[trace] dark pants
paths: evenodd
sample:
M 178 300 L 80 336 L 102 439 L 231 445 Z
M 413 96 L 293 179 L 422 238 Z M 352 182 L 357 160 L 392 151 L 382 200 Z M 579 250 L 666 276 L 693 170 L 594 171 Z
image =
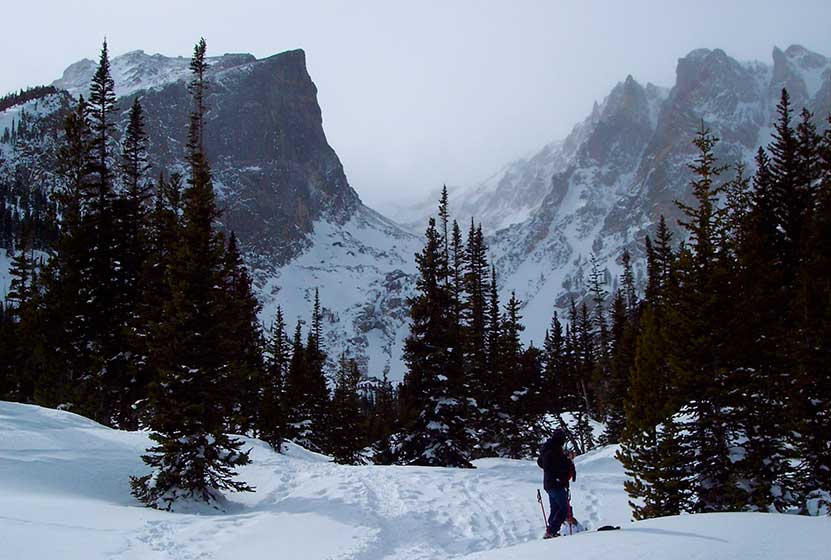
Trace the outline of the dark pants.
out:
M 568 506 L 567 492 L 565 488 L 557 486 L 546 491 L 549 497 L 550 505 L 550 513 L 548 522 L 549 526 L 549 530 L 552 534 L 557 533 L 567 516 Z

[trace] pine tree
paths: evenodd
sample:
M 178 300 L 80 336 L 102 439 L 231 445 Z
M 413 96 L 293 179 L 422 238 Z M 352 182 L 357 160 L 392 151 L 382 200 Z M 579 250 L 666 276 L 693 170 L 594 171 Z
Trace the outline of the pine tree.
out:
M 342 355 L 339 361 L 339 365 L 332 402 L 332 416 L 331 429 L 329 435 L 330 452 L 335 462 L 342 464 L 361 464 L 365 462 L 362 452 L 366 446 L 365 431 L 365 420 L 361 414 L 358 392 L 358 385 L 362 377 L 355 361 Z
M 148 258 L 148 202 L 151 184 L 145 180 L 149 167 L 147 160 L 147 142 L 141 105 L 136 98 L 131 108 L 122 148 L 120 167 L 122 178 L 122 191 L 113 204 L 114 229 L 111 244 L 117 259 L 114 264 L 118 284 L 115 291 L 112 312 L 115 317 L 114 326 L 119 332 L 117 346 L 130 349 L 111 361 L 112 372 L 122 374 L 117 378 L 112 378 L 108 399 L 112 399 L 113 424 L 123 429 L 137 429 L 139 422 L 136 404 L 147 396 L 147 378 L 142 373 L 140 365 L 147 354 L 143 336 L 146 332 L 146 324 L 139 312 L 145 263 Z
M 259 391 L 262 384 L 263 368 L 262 354 L 263 340 L 258 314 L 261 308 L 253 293 L 252 281 L 244 264 L 238 248 L 235 234 L 231 233 L 225 256 L 223 275 L 225 280 L 224 309 L 223 313 L 226 326 L 223 341 L 226 347 L 224 351 L 229 361 L 229 370 L 227 374 L 227 409 L 224 415 L 227 422 L 227 430 L 233 433 L 248 433 L 257 423 L 256 412 L 259 408 Z
M 720 243 L 724 226 L 724 211 L 716 203 L 725 186 L 717 183 L 724 167 L 718 165 L 713 151 L 718 139 L 702 126 L 693 141 L 699 153 L 690 167 L 694 177 L 691 184 L 696 206 L 677 203 L 685 216 L 679 222 L 689 233 L 690 244 L 681 248 L 677 262 L 679 289 L 671 296 L 673 304 L 669 310 L 668 328 L 673 334 L 673 344 L 670 348 L 669 365 L 679 385 L 676 410 L 684 406 L 692 418 L 689 424 L 689 444 L 694 446 L 699 459 L 692 468 L 695 475 L 696 511 L 703 512 L 731 509 L 735 488 L 734 472 L 729 458 L 729 447 L 732 435 L 726 417 L 726 396 L 731 390 L 727 373 L 732 366 L 723 344 L 729 335 L 718 318 L 725 312 L 725 302 L 718 296 L 730 288 L 724 279 L 730 262 L 721 251 Z
M 63 141 L 58 150 L 58 170 L 60 177 L 60 185 L 55 195 L 58 210 L 59 230 L 52 254 L 42 277 L 44 289 L 44 313 L 43 338 L 54 342 L 43 379 L 38 391 L 37 402 L 47 406 L 56 406 L 81 411 L 79 384 L 90 368 L 89 317 L 84 303 L 90 298 L 90 287 L 84 275 L 89 268 L 92 241 L 89 230 L 85 225 L 83 192 L 91 181 L 92 156 L 87 104 L 82 96 L 73 112 L 68 114 L 64 123 Z
M 801 499 L 799 505 L 802 512 L 811 513 L 831 509 L 828 497 L 831 492 L 831 448 L 828 443 L 831 426 L 831 374 L 828 367 L 831 352 L 831 126 L 824 133 L 817 149 L 820 158 L 818 176 L 810 213 L 812 217 L 806 228 L 803 252 L 804 258 L 797 279 L 797 296 L 794 300 L 795 315 L 798 335 L 795 352 L 798 375 L 795 384 L 799 389 L 795 399 L 798 403 L 794 408 L 793 416 L 797 421 L 795 427 L 800 436 L 796 443 L 801 459 L 797 475 L 798 488 Z
M 308 336 L 306 348 L 306 371 L 308 386 L 308 408 L 312 422 L 309 443 L 320 449 L 325 449 L 327 432 L 329 424 L 329 394 L 328 385 L 324 371 L 326 356 L 322 346 L 322 308 L 320 302 L 318 290 L 316 288 L 313 309 L 311 327 Z
M 268 443 L 279 452 L 281 448 L 286 429 L 286 415 L 285 386 L 288 373 L 291 351 L 291 347 L 287 337 L 285 322 L 282 309 L 279 305 L 276 312 L 270 340 L 268 346 L 268 355 L 260 402 L 260 408 L 257 417 L 257 431 L 260 438 Z
M 368 439 L 371 443 L 373 452 L 372 459 L 375 464 L 390 464 L 395 460 L 391 451 L 390 440 L 400 427 L 397 411 L 396 392 L 385 371 L 383 377 L 375 393 L 375 397 L 368 421 Z
M 229 388 L 227 382 L 233 357 L 227 355 L 223 337 L 226 324 L 223 283 L 225 250 L 223 237 L 214 230 L 214 222 L 218 215 L 214 199 L 210 169 L 202 146 L 204 103 L 205 42 L 201 39 L 195 49 L 191 65 L 193 79 L 190 85 L 195 108 L 190 120 L 188 156 L 191 172 L 184 198 L 181 236 L 170 262 L 166 280 L 172 297 L 164 305 L 162 320 L 153 327 L 150 361 L 158 368 L 157 379 L 151 388 L 148 423 L 154 445 L 142 459 L 155 471 L 151 474 L 131 479 L 133 494 L 148 506 L 169 510 L 179 499 L 188 498 L 215 504 L 220 503 L 222 490 L 250 491 L 249 485 L 235 479 L 236 468 L 249 462 L 248 452 L 241 452 L 242 441 L 226 436 L 225 397 Z
M 520 366 L 523 350 L 520 334 L 524 329 L 520 321 L 520 302 L 513 291 L 504 309 L 501 329 L 502 337 L 499 369 L 505 373 L 499 393 L 499 407 L 503 414 L 499 417 L 498 425 L 500 436 L 501 455 L 516 458 L 523 457 L 523 436 L 527 428 L 526 407 L 530 380 L 527 375 L 528 371 Z
M 10 282 L 4 308 L 4 313 L 7 325 L 4 334 L 9 338 L 6 342 L 10 347 L 6 387 L 4 393 L 7 399 L 22 402 L 33 402 L 39 378 L 43 356 L 40 345 L 41 337 L 39 332 L 39 296 L 35 263 L 31 253 L 31 237 L 24 232 L 24 243 L 14 255 L 9 270 Z
M 410 409 L 408 424 L 404 426 L 405 434 L 397 453 L 397 461 L 404 464 L 469 467 L 470 437 L 465 424 L 464 375 L 457 350 L 460 342 L 453 316 L 452 292 L 447 281 L 449 268 L 445 240 L 436 226 L 435 219 L 431 218 L 425 234 L 425 247 L 416 257 L 419 274 L 416 286 L 417 295 L 410 299 L 411 328 L 405 343 L 405 360 L 408 368 L 402 389 L 406 404 Z
M 322 324 L 322 311 L 318 293 L 316 289 L 311 324 L 305 345 L 303 345 L 301 323 L 297 323 L 292 343 L 292 355 L 286 379 L 286 399 L 289 424 L 287 434 L 296 443 L 313 450 L 323 452 L 327 450 L 327 431 L 329 427 L 329 394 L 328 385 L 323 368 L 327 357 L 321 348 Z
M 82 301 L 87 319 L 86 342 L 91 349 L 90 368 L 82 375 L 83 412 L 104 424 L 117 424 L 118 407 L 114 393 L 120 392 L 127 375 L 122 351 L 124 347 L 122 337 L 126 311 L 119 300 L 119 291 L 124 282 L 120 274 L 123 270 L 116 262 L 116 248 L 112 245 L 116 230 L 114 211 L 115 194 L 114 175 L 114 146 L 116 99 L 113 80 L 111 76 L 107 42 L 104 40 L 97 69 L 91 81 L 89 103 L 87 107 L 90 132 L 90 180 L 83 190 L 85 209 L 83 220 L 90 237 L 90 258 L 87 269 L 83 273 L 88 293 Z

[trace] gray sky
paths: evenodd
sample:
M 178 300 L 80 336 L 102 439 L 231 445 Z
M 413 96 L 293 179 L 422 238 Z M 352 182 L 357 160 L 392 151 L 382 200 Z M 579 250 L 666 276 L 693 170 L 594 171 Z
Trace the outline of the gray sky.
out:
M 327 136 L 343 162 L 350 182 L 367 203 L 383 211 L 392 203 L 418 200 L 442 184 L 465 185 L 483 179 L 506 163 L 565 135 L 614 84 L 630 73 L 640 81 L 672 86 L 677 59 L 696 47 L 722 48 L 736 58 L 769 61 L 772 47 L 798 43 L 827 55 L 831 54 L 831 3 L 827 0 L 730 1 L 726 0 L 512 1 L 310 1 L 170 0 L 110 1 L 37 0 L 33 2 L 4 2 L 0 39 L 0 92 L 50 82 L 60 76 L 66 66 L 82 57 L 96 59 L 103 35 L 107 36 L 113 56 L 139 48 L 151 53 L 188 56 L 200 35 L 207 39 L 209 53 L 250 52 L 259 57 L 298 47 L 306 50 L 309 71 L 318 88 Z

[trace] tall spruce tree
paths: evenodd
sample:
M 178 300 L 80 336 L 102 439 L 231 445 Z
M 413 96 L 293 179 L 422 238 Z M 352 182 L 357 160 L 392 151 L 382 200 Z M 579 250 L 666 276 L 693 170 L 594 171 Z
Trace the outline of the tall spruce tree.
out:
M 673 335 L 673 343 L 670 348 L 669 365 L 678 384 L 675 412 L 687 412 L 688 444 L 694 447 L 698 460 L 690 465 L 695 477 L 696 512 L 730 510 L 735 504 L 736 480 L 729 454 L 730 443 L 734 435 L 726 418 L 727 398 L 731 388 L 728 373 L 732 365 L 724 343 L 730 337 L 723 322 L 718 319 L 725 310 L 726 302 L 721 296 L 730 288 L 726 280 L 733 262 L 722 250 L 720 243 L 725 225 L 725 211 L 717 203 L 725 188 L 719 177 L 725 169 L 718 164 L 714 151 L 718 140 L 702 125 L 693 142 L 698 151 L 695 161 L 690 165 L 693 175 L 691 184 L 695 205 L 678 204 L 684 216 L 678 223 L 687 231 L 690 243 L 680 249 L 677 264 L 678 284 L 668 316 L 669 328 Z
M 47 406 L 60 406 L 83 413 L 81 383 L 91 367 L 89 332 L 91 319 L 84 304 L 92 296 L 86 274 L 89 268 L 93 244 L 89 230 L 84 221 L 85 204 L 83 193 L 91 181 L 92 155 L 87 104 L 82 95 L 75 109 L 67 115 L 63 128 L 63 140 L 58 150 L 58 168 L 60 183 L 54 197 L 57 205 L 58 235 L 52 250 L 52 254 L 41 279 L 44 289 L 44 321 L 42 329 L 44 339 L 52 341 L 52 349 L 39 390 L 38 402 Z
M 179 500 L 186 498 L 221 505 L 221 490 L 250 491 L 251 487 L 235 478 L 236 468 L 249 462 L 248 453 L 241 451 L 242 441 L 226 435 L 225 403 L 230 369 L 233 361 L 223 340 L 227 325 L 224 268 L 225 247 L 222 235 L 215 230 L 214 223 L 219 214 L 215 204 L 210 169 L 203 146 L 206 46 L 204 39 L 196 45 L 191 63 L 193 78 L 189 86 L 195 107 L 190 119 L 187 160 L 190 166 L 190 175 L 184 197 L 181 236 L 170 262 L 166 280 L 172 297 L 164 305 L 162 320 L 153 327 L 151 349 L 152 361 L 158 368 L 157 379 L 151 388 L 148 425 L 152 431 L 150 438 L 156 443 L 142 458 L 154 473 L 131 478 L 132 493 L 147 506 L 168 510 Z
M 286 326 L 282 308 L 278 305 L 267 350 L 267 356 L 266 369 L 262 386 L 259 411 L 257 415 L 257 430 L 259 438 L 268 443 L 277 451 L 281 451 L 282 444 L 286 429 L 286 409 L 285 388 L 288 372 L 291 353 L 291 347 L 286 332 Z
M 831 431 L 831 372 L 827 366 L 831 361 L 831 125 L 825 131 L 817 147 L 819 157 L 817 178 L 810 210 L 811 221 L 807 224 L 804 237 L 803 258 L 797 279 L 797 295 L 794 302 L 797 338 L 794 351 L 797 368 L 796 385 L 798 389 L 793 416 L 796 420 L 797 446 L 800 460 L 796 481 L 800 497 L 799 507 L 802 512 L 815 514 L 824 508 L 831 511 L 831 447 L 828 442 Z
M 128 123 L 122 144 L 120 166 L 122 187 L 113 204 L 113 238 L 111 242 L 117 260 L 114 264 L 118 283 L 114 298 L 113 312 L 116 318 L 114 328 L 119 330 L 118 345 L 129 350 L 121 352 L 114 373 L 120 373 L 119 379 L 113 378 L 109 396 L 112 401 L 113 423 L 123 429 L 135 429 L 139 426 L 138 404 L 147 394 L 147 376 L 143 375 L 140 366 L 147 354 L 143 336 L 146 332 L 145 318 L 139 312 L 142 295 L 142 278 L 150 244 L 149 235 L 148 203 L 152 184 L 145 179 L 149 168 L 147 151 L 148 145 L 141 105 L 136 97 L 131 107 Z
M 440 466 L 470 467 L 470 438 L 462 411 L 466 409 L 464 372 L 459 359 L 459 333 L 454 319 L 452 291 L 447 280 L 449 267 L 447 242 L 436 225 L 436 220 L 431 217 L 425 235 L 425 247 L 416 257 L 419 274 L 416 286 L 417 294 L 410 299 L 411 328 L 405 343 L 404 357 L 408 368 L 402 389 L 406 404 L 411 410 L 397 454 L 397 463 Z
M 235 234 L 231 233 L 225 255 L 223 275 L 225 282 L 223 287 L 225 292 L 223 317 L 226 324 L 223 340 L 225 347 L 224 351 L 229 361 L 227 400 L 225 416 L 227 424 L 227 430 L 233 433 L 249 433 L 257 424 L 256 414 L 259 409 L 260 389 L 263 383 L 264 365 L 262 356 L 264 343 L 258 314 L 261 308 L 253 293 L 252 282 L 239 250 Z
M 339 368 L 337 373 L 331 408 L 332 422 L 328 437 L 330 452 L 335 462 L 342 464 L 365 464 L 362 452 L 366 446 L 366 420 L 361 413 L 358 386 L 362 377 L 357 364 L 354 359 L 347 359 L 343 354 L 339 361 Z
M 85 205 L 83 222 L 89 233 L 90 257 L 83 279 L 87 286 L 87 295 L 82 301 L 87 319 L 86 343 L 91 348 L 89 369 L 82 375 L 83 410 L 87 415 L 105 424 L 118 424 L 118 394 L 125 384 L 127 364 L 124 358 L 123 329 L 127 316 L 126 304 L 118 298 L 124 283 L 120 273 L 124 271 L 117 262 L 114 240 L 116 231 L 114 208 L 116 198 L 115 179 L 116 166 L 114 141 L 116 121 L 116 100 L 114 82 L 111 76 L 107 42 L 104 40 L 98 66 L 90 84 L 90 95 L 87 107 L 90 132 L 90 179 L 83 190 Z

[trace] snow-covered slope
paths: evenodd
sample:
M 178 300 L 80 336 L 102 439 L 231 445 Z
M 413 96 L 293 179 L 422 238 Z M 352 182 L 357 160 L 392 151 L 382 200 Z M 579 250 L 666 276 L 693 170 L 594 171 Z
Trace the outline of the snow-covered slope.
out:
M 142 50 L 136 50 L 111 58 L 111 73 L 115 84 L 117 96 L 127 96 L 142 90 L 157 89 L 170 83 L 190 79 L 190 58 L 182 57 L 169 57 L 159 54 L 148 55 Z M 64 72 L 61 78 L 51 84 L 57 88 L 66 90 L 75 97 L 82 95 L 86 96 L 89 90 L 90 82 L 98 66 L 97 60 L 84 59 L 69 66 Z M 247 54 L 229 54 L 206 58 L 211 72 L 257 61 L 254 55 Z
M 720 49 L 696 49 L 678 61 L 676 82 L 671 89 L 639 84 L 631 75 L 618 85 L 564 141 L 551 142 L 533 157 L 510 164 L 482 184 L 451 192 L 451 210 L 465 222 L 474 214 L 487 229 L 492 256 L 497 265 L 504 299 L 514 290 L 524 303 L 525 338 L 540 343 L 554 307 L 565 311 L 572 297 L 579 299 L 585 294 L 592 254 L 596 256 L 607 277 L 607 289 L 613 291 L 620 271 L 620 257 L 625 247 L 633 254 L 637 279 L 644 282 L 643 237 L 652 232 L 661 215 L 678 232 L 676 200 L 691 201 L 689 163 L 695 155 L 691 140 L 703 121 L 721 140 L 716 154 L 726 163 L 742 161 L 752 164 L 754 150 L 770 141 L 770 127 L 782 87 L 789 89 L 796 115 L 803 105 L 815 112 L 820 128 L 831 109 L 831 59 L 796 45 L 783 50 L 774 48 L 771 63 L 737 61 Z
M 552 558 L 578 558 L 582 560 L 639 560 L 643 559 L 666 560 L 710 560 L 817 559 L 827 556 L 831 538 L 831 521 L 826 518 L 804 518 L 792 516 L 751 513 L 722 513 L 664 518 L 635 523 L 619 531 L 604 533 L 584 533 L 568 539 L 559 539 L 553 542 L 537 542 L 465 556 L 465 560 L 548 560 Z
M 293 329 L 295 320 L 308 320 L 316 289 L 320 290 L 325 326 L 324 348 L 330 359 L 335 362 L 343 351 L 356 358 L 365 371 L 379 378 L 386 372 L 393 381 L 403 379 L 402 344 L 408 328 L 407 298 L 413 294 L 415 282 L 414 254 L 420 249 L 420 240 L 372 210 L 362 206 L 344 225 L 322 220 L 315 223 L 308 250 L 275 272 L 254 270 L 254 276 L 262 278 L 261 299 L 264 304 L 261 317 L 265 325 L 271 325 L 277 304 L 281 305 L 289 328 Z
M 71 413 L 0 401 L 0 557 L 19 559 L 270 559 L 445 559 L 483 552 L 478 558 L 504 559 L 553 557 L 686 559 L 691 558 L 822 558 L 831 544 L 830 519 L 753 514 L 690 516 L 630 524 L 621 467 L 613 457 L 614 447 L 601 449 L 577 459 L 578 478 L 573 490 L 574 515 L 591 529 L 610 523 L 624 527 L 616 533 L 585 533 L 552 541 L 539 541 L 543 523 L 535 496 L 541 475 L 532 462 L 495 459 L 477 460 L 475 470 L 412 467 L 340 466 L 289 443 L 281 456 L 257 440 L 248 440 L 253 463 L 240 470 L 241 477 L 257 488 L 253 493 L 232 495 L 225 513 L 192 506 L 189 513 L 166 513 L 140 507 L 129 494 L 128 476 L 146 471 L 139 457 L 149 442 L 145 433 L 113 431 Z

